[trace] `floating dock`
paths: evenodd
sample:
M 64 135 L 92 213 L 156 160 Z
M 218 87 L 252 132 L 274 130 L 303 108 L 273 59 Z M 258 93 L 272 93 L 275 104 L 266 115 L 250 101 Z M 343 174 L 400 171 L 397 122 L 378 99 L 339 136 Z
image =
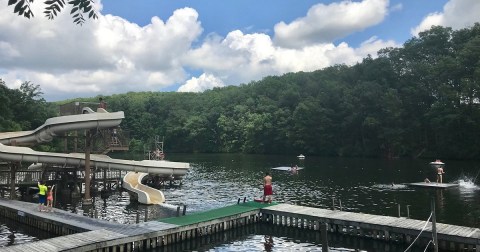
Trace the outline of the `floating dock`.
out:
M 258 222 L 317 231 L 323 230 L 359 238 L 367 238 L 385 241 L 391 243 L 402 243 L 411 244 L 420 233 L 419 239 L 415 241 L 415 246 L 427 246 L 432 237 L 431 224 L 423 220 L 340 211 L 284 204 L 268 204 L 252 202 L 241 203 L 200 213 L 134 224 L 118 224 L 77 215 L 57 209 L 53 213 L 37 212 L 37 204 L 7 200 L 0 200 L 0 214 L 6 217 L 62 236 L 30 243 L 1 248 L 0 251 L 123 251 L 142 251 L 181 242 L 186 240 L 208 236 Z M 476 228 L 436 223 L 439 248 L 443 250 L 460 251 L 480 251 L 480 229 Z
M 432 188 L 443 189 L 455 187 L 457 187 L 460 185 L 457 183 L 440 183 L 432 182 L 428 183 L 424 182 L 420 182 L 416 183 L 405 183 L 405 185 L 417 187 Z

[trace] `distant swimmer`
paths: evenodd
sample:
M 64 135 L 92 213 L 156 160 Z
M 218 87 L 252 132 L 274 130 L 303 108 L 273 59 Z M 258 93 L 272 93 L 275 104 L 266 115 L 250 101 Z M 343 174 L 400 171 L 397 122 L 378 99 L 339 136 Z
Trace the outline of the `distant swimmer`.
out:
M 425 178 L 424 182 L 426 183 L 430 183 L 430 180 L 427 178 Z
M 296 165 L 294 166 L 292 166 L 290 170 L 292 174 L 294 174 L 298 173 L 298 166 Z

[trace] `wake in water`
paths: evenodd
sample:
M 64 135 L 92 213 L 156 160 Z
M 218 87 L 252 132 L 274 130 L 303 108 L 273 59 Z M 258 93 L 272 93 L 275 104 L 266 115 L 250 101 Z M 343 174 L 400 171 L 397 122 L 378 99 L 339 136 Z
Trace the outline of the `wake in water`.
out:
M 407 188 L 407 185 L 401 184 L 375 184 L 371 186 L 373 187 L 372 188 L 383 190 L 394 190 L 403 189 Z

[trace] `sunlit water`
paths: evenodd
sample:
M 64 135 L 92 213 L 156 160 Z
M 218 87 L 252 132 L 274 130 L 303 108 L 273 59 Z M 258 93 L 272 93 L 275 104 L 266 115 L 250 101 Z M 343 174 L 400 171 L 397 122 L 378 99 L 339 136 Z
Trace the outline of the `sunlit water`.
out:
M 408 187 L 402 183 L 423 181 L 427 177 L 434 182 L 435 172 L 427 165 L 430 160 L 394 160 L 323 158 L 308 157 L 304 160 L 283 156 L 212 154 L 200 154 L 196 155 L 169 155 L 171 161 L 191 162 L 191 169 L 185 177 L 181 186 L 166 187 L 163 191 L 170 205 L 187 205 L 187 214 L 203 211 L 236 203 L 239 198 L 251 200 L 262 195 L 262 179 L 267 171 L 272 174 L 274 186 L 274 201 L 307 206 L 373 214 L 407 217 L 426 221 L 430 214 L 430 202 L 433 197 L 436 203 L 437 222 L 476 227 L 480 227 L 480 191 L 476 181 L 479 172 L 476 162 L 447 161 L 446 172 L 444 181 L 450 183 L 459 183 L 458 187 L 442 190 Z M 235 236 L 224 237 L 213 243 L 180 244 L 182 250 L 211 251 L 265 251 L 265 235 L 271 236 L 273 240 L 272 251 L 321 251 L 321 241 L 302 233 L 295 237 L 292 233 L 282 233 L 278 229 L 268 230 L 257 228 Z M 107 198 L 96 196 L 94 200 L 94 208 L 98 213 L 99 218 L 120 223 L 135 223 L 138 215 L 142 222 L 147 212 L 149 221 L 176 215 L 175 211 L 157 206 L 146 206 L 131 201 L 128 192 L 115 192 Z M 377 250 L 403 251 L 404 245 L 380 249 L 375 249 L 394 245 L 361 241 L 352 241 L 341 237 L 329 244 L 332 251 Z M 63 200 L 60 194 L 57 207 L 77 213 L 86 215 L 89 210 L 82 207 L 79 200 Z M 295 164 L 305 168 L 296 174 L 285 171 L 270 170 L 274 167 L 289 166 Z M 177 251 L 178 247 L 173 247 L 171 251 Z

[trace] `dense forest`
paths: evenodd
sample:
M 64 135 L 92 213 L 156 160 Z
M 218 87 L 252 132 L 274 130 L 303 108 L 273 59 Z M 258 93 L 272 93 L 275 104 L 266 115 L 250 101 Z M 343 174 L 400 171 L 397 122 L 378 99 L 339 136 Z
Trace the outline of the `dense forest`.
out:
M 122 129 L 130 131 L 132 149 L 143 150 L 143 145 L 157 135 L 165 138 L 165 152 L 208 152 L 281 153 L 327 156 L 351 156 L 392 158 L 401 157 L 430 157 L 468 159 L 480 159 L 480 23 L 460 31 L 442 27 L 434 27 L 405 42 L 401 48 L 387 48 L 380 51 L 377 58 L 368 57 L 354 66 L 338 65 L 312 72 L 289 73 L 282 76 L 271 76 L 251 83 L 209 90 L 202 93 L 146 92 L 119 94 L 104 97 L 108 104 L 108 111 L 125 111 Z M 52 110 L 31 112 L 16 107 L 20 102 L 11 101 L 0 112 L 0 131 L 7 129 L 31 129 Z M 18 112 L 36 115 L 33 122 L 27 118 L 12 116 Z M 20 97 L 29 90 L 39 91 L 27 83 L 19 92 Z M 34 108 L 49 108 L 41 99 L 34 100 L 42 105 Z M 79 99 L 85 101 L 96 101 L 98 97 Z

